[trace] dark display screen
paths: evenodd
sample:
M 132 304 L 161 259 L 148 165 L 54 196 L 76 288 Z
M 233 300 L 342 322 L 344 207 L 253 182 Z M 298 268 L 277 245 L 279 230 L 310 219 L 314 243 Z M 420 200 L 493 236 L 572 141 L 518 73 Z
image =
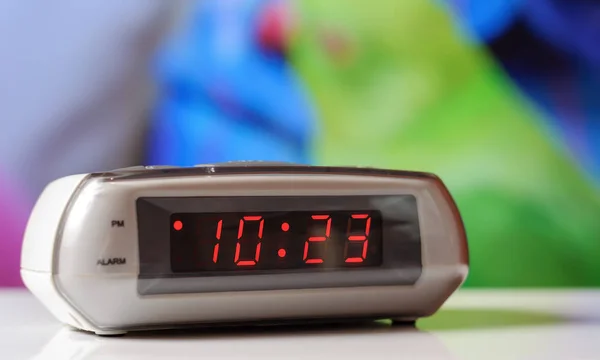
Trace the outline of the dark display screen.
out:
M 170 216 L 170 232 L 171 270 L 175 273 L 187 272 L 255 270 L 341 268 L 373 267 L 382 265 L 382 221 L 380 212 L 372 210 L 357 211 L 306 211 L 227 213 L 175 213 Z
M 413 195 L 352 195 L 348 196 L 229 196 L 185 197 L 141 197 L 136 202 L 140 266 L 138 294 L 202 293 L 208 292 L 400 285 L 415 284 L 421 273 L 421 245 L 417 201 Z

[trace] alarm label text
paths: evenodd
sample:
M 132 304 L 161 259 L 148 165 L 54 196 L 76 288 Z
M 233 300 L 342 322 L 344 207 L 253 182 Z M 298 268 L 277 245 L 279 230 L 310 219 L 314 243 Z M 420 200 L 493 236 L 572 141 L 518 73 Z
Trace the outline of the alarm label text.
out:
M 101 259 L 97 260 L 97 265 L 105 266 L 114 265 L 122 265 L 126 264 L 126 258 L 110 258 L 108 259 Z

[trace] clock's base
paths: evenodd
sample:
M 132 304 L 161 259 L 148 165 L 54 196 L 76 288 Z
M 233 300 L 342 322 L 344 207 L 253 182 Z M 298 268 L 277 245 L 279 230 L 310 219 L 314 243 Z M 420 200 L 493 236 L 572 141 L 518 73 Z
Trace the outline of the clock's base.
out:
M 107 337 L 116 337 L 123 336 L 128 332 L 126 331 L 113 330 L 115 331 L 106 330 L 108 331 L 95 331 L 95 334 L 100 336 Z
M 416 323 L 416 319 L 412 318 L 393 318 L 392 321 L 392 326 L 406 326 L 415 327 Z

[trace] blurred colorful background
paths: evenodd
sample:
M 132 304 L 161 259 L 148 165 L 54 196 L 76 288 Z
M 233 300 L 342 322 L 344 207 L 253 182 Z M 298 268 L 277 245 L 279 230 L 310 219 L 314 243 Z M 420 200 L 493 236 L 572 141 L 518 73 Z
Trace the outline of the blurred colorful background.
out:
M 426 171 L 440 175 L 456 199 L 467 229 L 472 265 L 466 287 L 600 287 L 600 7 L 595 0 L 421 0 L 323 1 L 311 0 L 89 1 L 60 1 L 33 5 L 11 0 L 0 5 L 0 181 L 0 286 L 20 286 L 18 268 L 21 240 L 28 213 L 46 183 L 60 176 L 141 164 L 189 165 L 235 160 L 271 160 L 323 165 L 355 165 Z

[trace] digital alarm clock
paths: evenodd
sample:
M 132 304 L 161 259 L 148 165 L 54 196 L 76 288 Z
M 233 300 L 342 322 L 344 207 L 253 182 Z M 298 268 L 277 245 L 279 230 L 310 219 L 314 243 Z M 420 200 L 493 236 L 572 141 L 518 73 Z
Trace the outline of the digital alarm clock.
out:
M 131 331 L 209 325 L 390 318 L 399 321 L 411 321 L 434 313 L 463 282 L 468 272 L 468 253 L 465 232 L 457 207 L 440 179 L 428 173 L 363 168 L 310 166 L 259 162 L 237 162 L 184 168 L 164 166 L 137 167 L 65 177 L 48 184 L 37 202 L 27 225 L 23 247 L 21 273 L 26 286 L 61 321 L 73 327 L 103 335 L 115 335 Z

